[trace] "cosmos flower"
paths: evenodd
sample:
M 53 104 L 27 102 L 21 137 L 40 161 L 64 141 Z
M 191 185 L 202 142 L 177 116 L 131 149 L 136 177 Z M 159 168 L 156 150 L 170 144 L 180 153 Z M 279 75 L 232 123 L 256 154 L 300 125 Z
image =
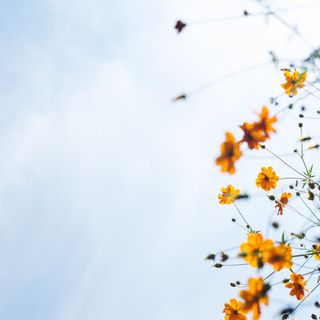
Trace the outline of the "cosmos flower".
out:
M 276 188 L 279 178 L 276 174 L 276 173 L 270 165 L 268 168 L 264 167 L 261 168 L 261 172 L 258 175 L 256 179 L 256 186 L 261 188 L 266 191 L 269 191 L 272 187 L 272 189 Z
M 245 142 L 248 144 L 248 148 L 251 149 L 259 149 L 259 144 L 262 142 L 266 141 L 266 137 L 263 130 L 260 129 L 257 122 L 252 123 L 244 122 L 240 127 L 244 133 L 243 137 L 240 141 L 241 143 Z
M 231 174 L 235 173 L 235 168 L 234 163 L 241 157 L 242 153 L 240 150 L 240 145 L 239 143 L 235 141 L 235 138 L 233 134 L 229 132 L 226 132 L 226 138 L 225 142 L 223 142 L 220 148 L 221 152 L 221 154 L 216 160 L 216 164 L 221 167 L 221 171 L 223 172 L 227 172 Z
M 287 288 L 291 289 L 290 294 L 292 296 L 297 296 L 295 297 L 299 300 L 301 300 L 304 298 L 305 290 L 305 286 L 307 282 L 301 274 L 292 273 L 290 277 L 291 282 L 286 283 L 285 286 Z
M 267 293 L 271 287 L 267 284 L 265 284 L 262 278 L 250 278 L 248 282 L 248 290 L 241 290 L 239 294 L 241 298 L 245 301 L 244 310 L 248 312 L 252 312 L 253 316 L 253 320 L 257 320 L 260 319 L 261 312 L 261 308 L 260 304 L 268 305 L 268 298 Z
M 277 122 L 277 117 L 275 116 L 269 117 L 269 109 L 265 106 L 263 106 L 260 115 L 259 113 L 259 118 L 260 118 L 258 122 L 256 122 L 255 126 L 257 130 L 261 130 L 263 131 L 265 136 L 267 139 L 270 138 L 270 133 L 275 132 L 276 132 L 275 128 L 273 126 L 274 123 Z
M 292 249 L 289 245 L 282 243 L 280 245 L 269 250 L 265 252 L 264 256 L 265 262 L 269 263 L 274 266 L 273 267 L 275 271 L 279 271 L 283 269 L 283 268 L 287 268 L 289 269 L 291 268 L 293 264 L 292 259 Z
M 240 247 L 241 254 L 244 256 L 245 261 L 246 261 L 253 267 L 258 268 L 263 266 L 264 254 L 264 253 L 273 248 L 274 248 L 274 244 L 272 240 L 265 240 L 263 239 L 263 235 L 260 233 L 250 233 L 247 237 L 247 242 L 242 243 Z
M 283 211 L 284 207 L 288 204 L 289 200 L 292 196 L 292 194 L 290 193 L 285 192 L 281 194 L 280 199 L 275 201 L 276 203 L 275 209 L 276 207 L 278 210 L 278 215 L 283 215 Z
M 244 305 L 244 303 L 233 298 L 231 299 L 230 299 L 229 303 L 226 303 L 225 302 L 223 311 L 225 314 L 224 320 L 245 320 L 249 319 L 244 315 L 248 312 L 247 311 L 243 309 Z
M 231 204 L 235 201 L 237 197 L 240 193 L 240 191 L 239 189 L 235 189 L 235 187 L 231 185 L 229 185 L 226 187 L 221 188 L 221 194 L 218 195 L 219 203 L 222 204 Z
M 313 248 L 312 250 L 313 256 L 316 260 L 320 260 L 320 244 L 315 244 L 311 247 Z
M 282 70 L 286 80 L 286 82 L 280 85 L 285 89 L 285 93 L 291 97 L 292 97 L 298 94 L 298 89 L 302 88 L 304 87 L 304 83 L 306 80 L 307 74 L 306 72 L 300 73 L 296 70 L 292 72 L 288 69 L 284 69 Z

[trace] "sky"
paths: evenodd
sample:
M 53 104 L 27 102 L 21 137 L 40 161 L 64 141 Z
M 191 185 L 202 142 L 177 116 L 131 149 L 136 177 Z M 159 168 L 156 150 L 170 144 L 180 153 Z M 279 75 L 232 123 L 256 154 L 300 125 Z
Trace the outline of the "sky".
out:
M 234 293 L 227 284 L 234 275 L 233 270 L 220 273 L 203 260 L 209 252 L 232 246 L 245 237 L 243 232 L 229 222 L 234 212 L 217 204 L 216 196 L 221 186 L 231 182 L 246 190 L 254 189 L 254 178 L 263 161 L 244 159 L 239 165 L 239 173 L 232 177 L 221 174 L 213 164 L 225 131 L 236 129 L 239 124 L 251 118 L 270 97 L 280 93 L 281 72 L 271 64 L 220 83 L 180 103 L 172 103 L 171 98 L 182 92 L 188 92 L 216 78 L 245 67 L 270 61 L 269 50 L 273 50 L 288 61 L 305 57 L 311 49 L 276 20 L 259 18 L 190 26 L 177 36 L 173 28 L 176 20 L 194 21 L 240 14 L 245 9 L 259 12 L 259 6 L 248 0 L 165 0 L 161 1 L 69 0 L 14 0 L 3 3 L 0 13 L 0 92 L 1 96 L 0 121 L 0 285 L 0 317 L 9 320 L 28 319 L 32 320 L 147 319 L 162 320 L 221 319 L 222 304 Z M 317 47 L 319 41 L 316 29 L 320 7 L 285 13 L 290 22 L 299 24 L 301 32 Z M 267 217 L 257 215 L 266 199 L 256 198 L 251 204 L 243 204 L 249 215 L 256 222 L 266 221 Z M 274 146 L 275 150 L 283 150 L 283 140 L 296 134 L 296 128 L 284 125 Z M 287 7 L 285 0 L 272 1 L 280 7 Z M 307 2 L 296 0 L 291 5 Z

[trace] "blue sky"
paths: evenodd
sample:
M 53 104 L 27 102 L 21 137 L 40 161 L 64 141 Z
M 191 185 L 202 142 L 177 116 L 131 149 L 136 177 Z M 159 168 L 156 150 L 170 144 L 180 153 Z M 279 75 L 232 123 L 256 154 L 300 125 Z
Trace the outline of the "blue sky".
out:
M 259 9 L 250 1 L 235 0 L 221 1 L 148 1 L 56 0 L 8 1 L 2 5 L 0 13 L 0 89 L 2 105 L 0 112 L 0 246 L 1 250 L 0 277 L 0 317 L 8 320 L 23 319 L 87 320 L 92 319 L 219 319 L 222 305 L 232 291 L 223 285 L 233 275 L 227 272 L 223 277 L 202 260 L 208 252 L 233 245 L 244 236 L 228 223 L 232 213 L 216 204 L 216 195 L 221 185 L 230 182 L 230 178 L 221 175 L 212 163 L 225 131 L 238 125 L 268 101 L 268 97 L 279 93 L 280 72 L 271 66 L 231 79 L 183 103 L 171 104 L 170 99 L 176 94 L 243 67 L 268 60 L 268 50 L 276 49 L 286 58 L 301 57 L 309 51 L 298 39 L 291 39 L 289 32 L 279 24 L 273 23 L 268 26 L 263 18 L 190 28 L 180 35 L 175 34 L 173 26 L 176 19 L 194 20 L 240 13 L 245 9 Z M 244 188 L 253 188 L 252 179 L 261 163 L 245 161 L 241 164 L 244 171 L 231 179 Z M 314 23 L 309 23 L 311 14 L 317 16 L 316 12 L 304 11 L 289 18 L 301 24 L 312 42 L 317 40 Z M 258 199 L 248 212 L 253 218 L 260 203 Z M 290 133 L 290 129 L 284 129 L 283 135 Z

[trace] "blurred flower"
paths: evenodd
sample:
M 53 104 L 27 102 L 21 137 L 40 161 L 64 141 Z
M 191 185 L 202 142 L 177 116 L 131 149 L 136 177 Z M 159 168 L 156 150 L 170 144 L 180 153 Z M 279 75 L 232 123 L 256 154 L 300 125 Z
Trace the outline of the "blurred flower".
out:
M 320 244 L 316 244 L 311 247 L 313 247 L 312 251 L 313 255 L 316 260 L 320 260 Z
M 225 302 L 223 311 L 225 314 L 224 320 L 245 320 L 249 319 L 243 314 L 246 314 L 248 312 L 243 309 L 244 305 L 244 303 L 233 298 L 231 299 L 230 299 L 229 303 L 226 303 Z
M 240 150 L 240 145 L 239 143 L 235 141 L 235 138 L 233 134 L 229 132 L 226 132 L 225 137 L 226 135 L 226 140 L 222 144 L 220 148 L 221 152 L 220 156 L 216 158 L 216 164 L 221 167 L 221 171 L 223 172 L 227 172 L 231 174 L 235 173 L 235 168 L 234 163 L 241 157 L 242 153 Z
M 299 300 L 303 299 L 304 296 L 305 286 L 307 282 L 301 274 L 292 273 L 290 277 L 291 281 L 291 282 L 286 283 L 285 286 L 286 287 L 291 289 L 290 294 L 292 296 L 297 296 L 295 297 Z
M 273 248 L 274 244 L 272 240 L 263 240 L 263 235 L 260 233 L 250 233 L 247 237 L 247 242 L 242 243 L 240 247 L 241 254 L 244 256 L 245 261 L 246 261 L 253 267 L 258 268 L 263 266 L 263 258 L 264 252 Z
M 234 186 L 230 185 L 229 185 L 226 187 L 221 188 L 221 194 L 218 195 L 219 203 L 222 204 L 231 204 L 235 201 L 237 197 L 240 193 L 240 191 L 239 189 L 235 189 Z
M 256 179 L 256 186 L 261 188 L 266 191 L 268 191 L 272 188 L 276 188 L 279 178 L 276 174 L 276 173 L 270 165 L 268 168 L 264 167 L 261 168 L 261 171 L 258 175 Z
M 280 85 L 285 89 L 285 93 L 291 97 L 297 95 L 298 93 L 298 89 L 302 88 L 304 87 L 304 83 L 306 80 L 307 73 L 306 72 L 300 73 L 296 70 L 292 73 L 289 69 L 282 69 L 283 73 L 286 79 L 286 82 Z
M 269 109 L 265 106 L 263 106 L 260 114 L 259 115 L 260 120 L 255 125 L 255 126 L 257 130 L 261 130 L 264 132 L 265 136 L 267 139 L 270 138 L 270 133 L 272 132 L 276 132 L 275 128 L 273 127 L 273 123 L 277 122 L 277 116 L 269 117 Z
M 278 208 L 278 215 L 283 215 L 283 208 L 288 204 L 289 200 L 292 196 L 292 195 L 293 194 L 284 192 L 284 193 L 281 194 L 280 199 L 275 201 L 276 203 L 275 209 L 276 208 Z
M 263 304 L 262 303 L 266 305 L 268 304 L 268 298 L 267 293 L 270 288 L 270 286 L 264 283 L 262 278 L 250 278 L 248 282 L 248 290 L 241 290 L 239 294 L 241 298 L 243 298 L 245 302 L 244 306 L 244 310 L 248 312 L 251 311 L 253 314 L 253 320 L 257 320 L 260 319 L 261 311 L 260 304 Z
M 243 130 L 244 134 L 243 139 L 239 141 L 242 142 L 246 142 L 248 145 L 249 149 L 259 149 L 259 142 L 263 142 L 267 139 L 266 138 L 263 131 L 257 127 L 258 123 L 257 122 L 251 123 L 245 122 L 239 127 Z
M 270 250 L 266 251 L 264 257 L 266 262 L 272 264 L 275 271 L 279 271 L 286 267 L 286 268 L 290 269 L 292 266 L 292 248 L 288 245 L 281 243 L 279 246 L 275 247 Z

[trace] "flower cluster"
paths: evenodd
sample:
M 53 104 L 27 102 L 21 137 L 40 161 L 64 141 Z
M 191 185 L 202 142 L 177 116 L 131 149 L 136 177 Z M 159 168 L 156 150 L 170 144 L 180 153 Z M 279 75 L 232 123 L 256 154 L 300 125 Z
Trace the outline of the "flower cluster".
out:
M 245 122 L 239 126 L 242 131 L 242 138 L 238 140 L 235 137 L 231 132 L 226 132 L 225 136 L 225 140 L 221 145 L 220 150 L 220 154 L 216 159 L 216 164 L 221 167 L 221 171 L 231 174 L 235 174 L 235 164 L 243 154 L 241 150 L 241 146 L 244 142 L 250 150 L 260 148 L 260 144 L 263 143 L 269 139 L 271 134 L 276 132 L 274 125 L 278 120 L 275 115 L 271 116 L 267 106 L 263 106 L 260 113 L 258 115 L 258 120 L 253 122 Z M 299 73 L 295 68 L 293 72 L 289 69 L 282 69 L 286 82 L 280 85 L 290 97 L 297 95 L 299 89 L 304 88 L 306 80 L 307 74 L 306 72 Z
M 244 122 L 240 127 L 243 133 L 243 137 L 237 141 L 231 132 L 226 132 L 226 140 L 221 146 L 221 154 L 216 160 L 216 164 L 221 167 L 222 172 L 235 173 L 235 163 L 243 154 L 242 145 L 246 143 L 248 149 L 264 149 L 280 161 L 297 175 L 296 177 L 282 177 L 270 166 L 262 166 L 255 178 L 256 187 L 264 191 L 267 198 L 274 203 L 270 208 L 278 219 L 295 215 L 304 220 L 302 231 L 296 232 L 283 231 L 280 237 L 274 239 L 254 227 L 243 213 L 238 204 L 243 196 L 239 189 L 230 184 L 222 188 L 218 196 L 219 204 L 224 205 L 233 205 L 241 221 L 234 218 L 231 220 L 247 231 L 245 240 L 239 244 L 233 257 L 225 252 L 220 252 L 220 262 L 215 263 L 214 267 L 220 269 L 226 266 L 246 266 L 258 272 L 258 276 L 251 276 L 246 282 L 236 281 L 231 283 L 232 287 L 239 288 L 238 297 L 233 297 L 223 305 L 224 320 L 247 320 L 251 316 L 253 320 L 260 320 L 264 308 L 270 304 L 270 296 L 280 284 L 287 293 L 288 297 L 294 298 L 297 302 L 295 307 L 285 307 L 280 312 L 282 319 L 288 319 L 320 285 L 320 237 L 313 239 L 308 235 L 313 231 L 318 230 L 320 226 L 320 176 L 318 179 L 313 172 L 313 166 L 308 166 L 304 156 L 304 143 L 310 139 L 302 135 L 303 124 L 299 123 L 301 137 L 299 139 L 300 148 L 293 151 L 299 157 L 304 168 L 303 172 L 286 162 L 283 158 L 270 150 L 263 144 L 275 131 L 274 124 L 277 120 L 277 116 L 271 116 L 268 108 L 264 106 L 259 114 L 259 120 L 252 123 Z M 283 69 L 286 83 L 282 84 L 286 94 L 293 98 L 305 85 L 307 72 L 300 73 L 296 70 Z M 240 263 L 228 264 L 227 259 L 242 259 Z M 218 254 L 210 254 L 206 259 L 215 261 Z M 303 207 L 298 209 L 293 205 L 296 200 L 300 201 Z M 312 289 L 306 289 L 312 285 L 314 275 L 319 275 Z M 280 227 L 278 222 L 271 225 L 275 230 Z M 316 301 L 314 306 L 320 309 L 320 303 Z M 319 319 L 316 315 L 312 314 L 311 319 Z

